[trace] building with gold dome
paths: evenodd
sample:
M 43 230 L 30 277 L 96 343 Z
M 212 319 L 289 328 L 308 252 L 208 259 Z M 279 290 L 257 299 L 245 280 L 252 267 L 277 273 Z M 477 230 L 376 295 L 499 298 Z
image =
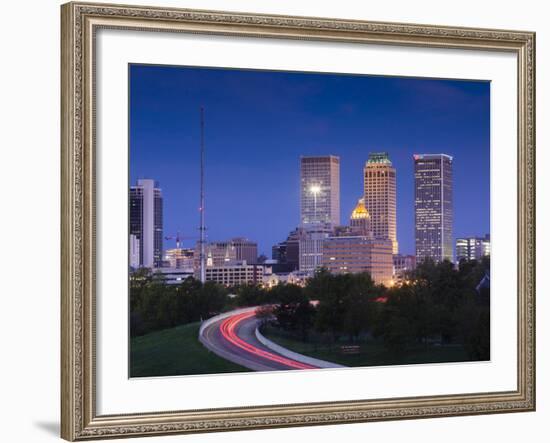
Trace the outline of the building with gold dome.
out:
M 373 234 L 371 227 L 371 217 L 365 205 L 364 200 L 360 199 L 351 214 L 349 226 L 336 228 L 333 234 L 323 241 L 322 266 L 334 274 L 357 273 L 368 272 L 376 283 L 390 286 L 393 282 L 393 242 L 387 238 L 376 238 Z
M 371 218 L 369 213 L 365 205 L 363 197 L 361 198 L 354 209 L 351 214 L 350 221 L 350 230 L 354 233 L 358 235 L 365 235 L 372 236 L 371 225 Z

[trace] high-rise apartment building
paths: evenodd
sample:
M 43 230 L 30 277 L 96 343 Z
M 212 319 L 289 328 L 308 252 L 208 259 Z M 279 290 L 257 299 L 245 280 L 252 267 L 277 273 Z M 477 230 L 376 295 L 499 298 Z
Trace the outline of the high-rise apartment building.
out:
M 312 227 L 316 228 L 322 225 L 333 227 L 340 224 L 340 159 L 336 156 L 327 156 L 301 157 L 300 175 L 301 179 L 300 208 L 301 206 L 301 223 L 302 227 L 307 228 Z
M 456 258 L 457 262 L 464 260 L 480 260 L 482 257 L 490 255 L 490 237 L 488 233 L 485 237 L 474 237 L 456 238 Z
M 370 153 L 364 168 L 364 203 L 370 215 L 370 224 L 375 238 L 382 239 L 389 239 L 392 243 L 392 250 L 394 254 L 398 254 L 398 248 L 396 224 L 396 171 L 391 162 L 387 153 Z
M 153 268 L 162 266 L 163 256 L 163 205 L 162 192 L 155 181 L 150 179 L 139 179 L 136 185 L 130 187 L 130 206 L 129 210 L 130 214 L 130 235 L 135 236 L 139 243 L 139 248 L 133 250 L 139 249 L 139 267 Z
M 415 187 L 415 235 L 417 264 L 429 257 L 437 262 L 444 260 L 453 261 L 453 185 L 452 166 L 453 158 L 445 154 L 421 154 L 414 155 Z

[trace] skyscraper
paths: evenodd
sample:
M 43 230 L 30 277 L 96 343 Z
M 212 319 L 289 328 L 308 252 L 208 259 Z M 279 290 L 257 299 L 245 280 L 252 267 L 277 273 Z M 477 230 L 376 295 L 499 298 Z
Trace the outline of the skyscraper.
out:
M 333 227 L 340 224 L 340 160 L 338 156 L 328 156 L 301 157 L 301 165 L 300 169 L 301 181 L 301 190 L 300 201 L 301 213 L 301 225 L 305 228 L 317 228 L 321 225 Z
M 453 189 L 452 166 L 453 158 L 445 154 L 423 154 L 414 156 L 415 174 L 415 235 L 417 263 L 421 263 L 425 258 L 430 258 L 437 262 L 444 260 L 453 260 L 453 245 L 452 241 L 453 229 Z
M 139 243 L 139 256 L 139 266 L 151 268 L 161 266 L 163 257 L 163 207 L 162 192 L 154 180 L 148 179 L 139 179 L 136 186 L 130 186 L 130 235 L 135 237 Z
M 370 153 L 364 169 L 364 203 L 370 215 L 370 222 L 372 231 L 375 238 L 392 240 L 392 250 L 394 254 L 398 254 L 398 247 L 396 225 L 396 172 L 386 152 L 380 153 Z

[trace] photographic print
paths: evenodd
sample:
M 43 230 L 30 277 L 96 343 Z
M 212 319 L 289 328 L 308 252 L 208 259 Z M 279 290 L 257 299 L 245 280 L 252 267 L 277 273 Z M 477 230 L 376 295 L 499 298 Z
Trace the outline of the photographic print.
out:
M 490 82 L 482 81 L 130 64 L 128 73 L 130 129 L 128 251 L 129 262 L 130 378 L 254 371 L 294 370 L 481 361 L 490 360 Z
M 71 2 L 61 7 L 61 436 L 68 440 L 194 433 L 530 411 L 535 410 L 535 36 L 534 32 L 229 12 Z

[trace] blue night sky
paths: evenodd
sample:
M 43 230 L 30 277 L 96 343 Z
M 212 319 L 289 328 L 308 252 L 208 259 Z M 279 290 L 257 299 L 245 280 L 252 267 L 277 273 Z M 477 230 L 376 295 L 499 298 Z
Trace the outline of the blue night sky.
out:
M 344 225 L 363 190 L 363 166 L 370 152 L 387 151 L 397 172 L 397 229 L 400 252 L 414 254 L 414 192 L 413 153 L 445 153 L 454 156 L 454 237 L 489 233 L 490 221 L 490 86 L 488 82 L 330 74 L 238 70 L 186 67 L 130 65 L 130 179 L 132 185 L 139 178 L 153 178 L 161 184 L 164 200 L 164 235 L 197 236 L 199 219 L 200 105 L 205 107 L 206 187 L 206 220 L 208 239 L 212 241 L 242 236 L 258 242 L 259 252 L 271 257 L 271 246 L 284 239 L 299 223 L 299 155 L 339 155 L 341 163 L 341 218 Z M 196 240 L 188 238 L 183 245 L 192 246 Z M 174 241 L 165 241 L 165 248 L 173 247 Z

